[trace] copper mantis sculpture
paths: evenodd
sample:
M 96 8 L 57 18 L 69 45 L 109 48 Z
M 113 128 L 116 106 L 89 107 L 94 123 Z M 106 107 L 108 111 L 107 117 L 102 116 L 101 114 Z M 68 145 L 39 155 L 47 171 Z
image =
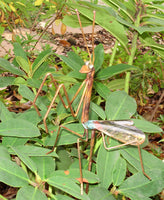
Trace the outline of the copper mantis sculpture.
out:
M 56 145 L 59 134 L 61 127 L 73 133 L 79 137 L 77 140 L 77 144 L 79 160 L 80 173 L 81 195 L 83 192 L 83 180 L 81 163 L 80 154 L 80 140 L 84 141 L 88 141 L 88 129 L 92 129 L 90 145 L 90 152 L 88 169 L 90 172 L 92 161 L 92 153 L 94 145 L 95 133 L 95 129 L 101 132 L 103 139 L 104 147 L 109 150 L 123 146 L 128 145 L 133 145 L 138 146 L 139 154 L 141 163 L 141 167 L 144 175 L 149 179 L 151 178 L 145 173 L 143 165 L 142 160 L 140 149 L 140 145 L 144 142 L 145 138 L 145 134 L 137 128 L 133 126 L 133 122 L 129 120 L 121 121 L 103 121 L 89 120 L 89 110 L 92 92 L 95 71 L 94 64 L 94 43 L 93 36 L 94 38 L 95 15 L 95 11 L 93 16 L 92 35 L 92 46 L 93 54 L 92 58 L 88 48 L 86 38 L 82 26 L 79 14 L 77 10 L 76 11 L 81 30 L 87 50 L 89 55 L 90 61 L 85 63 L 81 68 L 80 72 L 86 74 L 86 79 L 84 80 L 72 99 L 70 100 L 64 84 L 58 84 L 51 73 L 48 73 L 45 77 L 34 99 L 33 104 L 39 116 L 41 116 L 40 112 L 35 103 L 39 95 L 48 76 L 50 77 L 56 89 L 56 92 L 43 119 L 44 126 L 47 133 L 48 133 L 48 128 L 46 122 L 49 113 L 57 97 L 59 97 L 63 105 L 66 109 L 70 109 L 70 111 L 73 117 L 76 117 L 83 102 L 81 121 L 84 127 L 84 134 L 82 135 L 76 132 L 71 130 L 66 127 L 61 125 L 58 130 L 56 140 L 51 152 L 53 151 Z M 120 145 L 113 147 L 107 147 L 105 142 L 105 138 L 104 134 L 114 138 L 124 143 Z M 79 93 L 83 88 L 83 92 L 79 104 L 76 111 L 73 110 L 72 104 L 76 98 Z M 60 92 L 61 89 L 63 89 L 68 105 L 65 104 L 63 97 Z M 88 185 L 86 189 L 86 193 L 88 189 Z M 85 135 L 85 139 L 83 139 L 84 137 Z

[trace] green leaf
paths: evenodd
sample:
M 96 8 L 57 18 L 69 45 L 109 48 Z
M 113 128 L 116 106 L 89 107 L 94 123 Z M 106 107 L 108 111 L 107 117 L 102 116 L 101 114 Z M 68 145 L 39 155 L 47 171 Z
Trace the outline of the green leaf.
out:
M 123 64 L 117 64 L 119 65 L 114 65 L 101 70 L 101 71 L 96 74 L 96 79 L 101 80 L 105 80 L 110 78 L 111 77 L 124 72 L 126 71 L 133 70 L 139 70 L 139 68 L 131 65 Z
M 17 68 L 12 64 L 10 64 L 10 62 L 3 58 L 0 58 L 0 69 L 6 72 L 10 72 L 17 75 L 21 76 L 26 75 L 23 71 L 18 68 Z
M 15 146 L 15 147 L 20 145 L 24 145 L 29 139 L 28 138 L 24 138 L 12 137 L 3 137 L 2 144 L 7 147 L 7 146 L 11 145 L 9 146 Z
M 72 163 L 72 159 L 68 151 L 67 151 L 63 148 L 61 147 L 57 149 L 57 153 L 59 157 L 60 158 L 56 161 L 57 169 L 62 170 L 67 170 L 70 166 Z
M 18 91 L 19 91 L 19 95 L 20 94 L 25 98 L 33 102 L 33 101 L 35 97 L 35 96 L 32 92 L 28 87 L 24 85 L 20 85 Z
M 89 194 L 90 200 L 115 200 L 115 198 L 113 196 L 106 188 L 97 186 L 98 187 L 93 188 L 90 192 L 89 190 Z
M 73 169 L 69 169 L 64 171 L 65 170 L 59 170 L 55 171 L 50 175 L 53 176 L 61 176 L 67 178 L 68 178 L 73 181 L 79 183 L 78 181 L 80 177 L 80 169 L 78 168 L 71 168 Z M 99 179 L 95 173 L 94 175 L 94 173 L 87 170 L 84 170 L 83 168 L 83 178 L 89 183 L 93 184 L 99 182 Z
M 120 157 L 117 161 L 114 167 L 112 175 L 113 182 L 114 186 L 118 186 L 122 183 L 126 176 L 126 161 Z
M 79 56 L 74 52 L 70 51 L 69 53 L 68 51 L 67 57 L 62 55 L 56 55 L 59 57 L 73 70 L 78 71 L 81 69 L 82 65 L 84 65 L 84 61 L 82 60 L 80 56 Z
M 36 187 L 28 186 L 24 186 L 26 187 L 23 187 L 20 189 L 19 190 L 16 197 L 16 200 L 23 200 L 21 199 L 28 200 L 47 200 L 47 198 L 45 194 Z
M 8 152 L 7 148 L 5 146 L 1 145 L 0 146 L 0 158 L 3 158 L 11 160 L 10 159 L 10 154 Z
M 138 148 L 136 147 L 128 146 L 128 149 L 127 147 L 121 150 L 121 154 L 128 162 L 131 165 L 138 171 L 142 171 L 141 166 L 141 164 L 139 156 Z M 164 167 L 164 163 L 159 159 L 153 155 L 142 149 L 141 148 L 141 153 L 142 157 L 143 165 L 146 172 L 149 170 L 156 169 L 163 169 Z M 150 176 L 149 173 L 148 175 Z
M 16 42 L 16 43 L 13 44 L 14 48 L 14 51 L 15 57 L 18 56 L 22 57 L 23 58 L 28 62 L 28 59 L 26 53 L 20 44 Z
M 48 178 L 48 176 L 49 178 L 51 174 L 55 168 L 55 162 L 53 158 L 54 157 L 48 157 L 42 156 L 44 157 L 40 157 L 34 156 L 36 157 L 31 157 L 31 159 L 35 164 L 37 167 L 38 171 L 37 175 L 38 174 L 42 180 L 44 180 Z
M 135 100 L 126 93 L 127 92 L 121 91 L 115 91 L 117 92 L 112 92 L 109 96 L 106 103 L 105 110 L 107 117 L 108 120 L 117 120 L 130 119 L 130 118 L 136 111 L 137 106 Z
M 133 121 L 135 126 L 143 131 L 143 132 L 152 133 L 162 132 L 163 130 L 158 126 L 150 122 L 145 120 L 133 119 L 131 120 Z
M 105 188 L 108 189 L 108 188 L 112 182 L 112 174 L 113 168 L 116 162 L 119 158 L 120 154 L 118 149 L 118 151 L 108 151 L 104 148 L 103 144 L 102 144 L 98 152 L 97 161 L 97 174 L 100 180 L 100 186 Z M 113 146 L 115 146 L 114 141 L 112 145 Z
M 10 113 L 9 110 L 6 108 L 8 107 L 4 107 L 6 106 L 0 101 L 0 120 L 3 122 L 13 118 L 12 115 L 11 111 Z
M 107 85 L 108 89 L 111 90 L 120 90 L 124 89 L 125 83 L 125 79 L 114 79 L 116 80 L 111 80 Z
M 5 158 L 1 158 L 0 167 L 0 181 L 8 185 L 15 187 L 20 187 L 27 186 L 29 182 L 29 180 L 27 174 L 23 171 L 24 170 L 15 163 Z
M 37 110 L 31 109 L 29 109 L 25 112 L 17 114 L 16 119 L 19 119 L 17 120 L 22 119 L 28 121 L 34 124 L 35 125 L 37 125 L 41 120 L 41 119 L 38 115 L 36 111 Z
M 119 190 L 118 192 L 127 196 L 133 199 L 137 200 L 142 199 L 146 199 L 146 197 L 154 196 L 155 195 L 162 191 L 163 187 L 164 175 L 164 170 L 160 170 L 156 169 L 157 170 L 153 170 L 149 171 L 149 173 L 152 179 L 151 181 L 146 178 L 142 173 L 138 173 L 132 176 L 125 181 L 123 183 L 119 188 Z
M 34 156 L 43 157 L 41 156 L 52 157 L 50 156 L 58 157 L 58 155 L 54 152 L 53 152 L 50 154 L 48 154 L 50 151 L 51 150 L 46 148 L 40 147 L 29 145 L 20 145 L 16 147 L 19 152 L 23 152 L 22 153 L 27 155 L 28 156 Z M 10 147 L 9 152 L 10 154 L 14 154 L 14 152 Z
M 77 198 L 84 200 L 89 200 L 89 198 L 86 194 L 85 192 L 82 196 L 81 194 L 80 187 L 71 180 L 71 179 L 60 176 L 53 176 L 51 177 L 47 180 L 47 182 L 48 184 L 53 186 Z
M 56 70 L 55 69 L 50 67 L 47 62 L 43 62 L 40 66 L 41 67 L 37 68 L 38 69 L 34 72 L 33 77 L 34 79 L 38 79 L 41 78 L 46 75 L 46 74 L 50 72 L 51 73 L 56 72 Z
M 3 136 L 8 136 L 25 137 L 33 137 L 40 136 L 40 132 L 39 132 L 38 128 L 31 123 L 25 120 L 19 119 L 20 120 L 16 119 L 10 119 L 4 122 L 0 123 L 0 135 Z
M 96 81 L 94 83 L 94 88 L 98 93 L 98 94 L 106 100 L 109 95 L 111 92 L 108 88 L 107 86 L 100 82 Z
M 104 59 L 104 49 L 102 44 L 98 44 L 100 45 L 96 46 L 95 50 L 94 48 L 95 57 L 94 64 L 95 72 L 97 72 L 101 67 L 103 63 Z
M 27 60 L 20 56 L 17 56 L 15 57 L 17 62 L 22 69 L 23 69 L 28 75 L 30 71 L 30 67 L 29 64 Z
M 15 77 L 0 77 L 0 88 L 6 87 L 10 85 L 14 85 L 13 84 Z
M 20 159 L 30 170 L 36 174 L 37 170 L 37 168 L 34 162 L 25 154 L 21 152 L 15 147 L 10 146 L 10 147 Z
M 101 107 L 96 104 L 92 102 L 90 103 L 90 107 L 101 119 L 105 120 L 106 119 L 106 115 L 104 111 Z
M 45 63 L 46 58 L 51 54 L 51 49 L 47 49 L 47 50 L 41 52 L 35 60 L 32 66 L 32 75 L 30 76 L 33 76 L 36 70 L 41 66 L 44 61 Z
M 19 77 L 15 78 L 15 80 L 13 81 L 13 85 L 18 85 L 19 87 L 20 84 L 24 85 L 28 84 L 27 83 L 25 79 L 21 77 Z

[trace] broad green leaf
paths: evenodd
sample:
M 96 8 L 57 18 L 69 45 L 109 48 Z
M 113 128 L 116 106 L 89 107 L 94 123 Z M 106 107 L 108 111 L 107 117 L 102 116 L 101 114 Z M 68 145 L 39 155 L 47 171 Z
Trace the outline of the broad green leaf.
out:
M 70 52 L 72 51 L 68 52 L 67 57 L 66 56 L 58 55 L 57 56 L 61 58 L 72 70 L 79 71 L 81 68 L 83 64 L 84 66 L 84 61 L 82 60 L 80 56 L 79 56 L 74 52 Z
M 10 72 L 14 74 L 22 76 L 26 74 L 23 72 L 23 71 L 16 67 L 8 61 L 6 59 L 2 58 L 0 58 L 0 69 L 4 71 L 5 72 Z
M 150 175 L 152 179 L 151 181 L 146 178 L 141 172 L 134 175 L 129 178 L 125 181 L 123 183 L 119 188 L 118 192 L 127 196 L 133 199 L 137 200 L 142 199 L 146 199 L 146 197 L 150 197 L 155 195 L 162 191 L 163 187 L 164 175 L 164 170 L 156 169 L 157 170 L 152 170 L 148 172 Z
M 55 162 L 53 158 L 51 157 L 40 157 L 34 156 L 36 157 L 31 157 L 31 161 L 32 159 L 33 161 L 37 167 L 38 171 L 37 173 L 40 177 L 43 180 L 47 179 L 55 169 Z
M 35 97 L 34 93 L 32 93 L 32 92 L 28 87 L 24 85 L 20 85 L 18 91 L 19 91 L 19 95 L 20 94 L 25 98 L 31 101 L 32 103 Z
M 100 180 L 100 186 L 105 188 L 108 189 L 108 188 L 112 182 L 112 174 L 113 168 L 117 160 L 119 159 L 120 155 L 119 150 L 115 151 L 108 151 L 104 148 L 103 144 L 102 144 L 98 152 L 97 161 L 97 173 L 98 177 Z M 112 146 L 116 146 L 114 145 L 115 140 L 112 145 Z
M 9 160 L 5 158 L 1 158 L 0 167 L 0 181 L 8 185 L 15 187 L 20 187 L 27 186 L 29 182 L 28 176 L 27 175 L 23 170 L 23 169 L 16 164 L 16 163 Z
M 14 52 L 15 56 L 19 56 L 23 58 L 28 62 L 28 59 L 26 53 L 20 44 L 16 42 L 16 43 L 13 44 L 14 48 Z
M 24 145 L 29 139 L 28 138 L 24 138 L 12 137 L 3 137 L 2 144 L 7 147 L 7 146 L 11 145 L 9 146 L 15 146 L 15 147 L 20 145 Z
M 162 132 L 163 130 L 158 126 L 150 122 L 145 120 L 133 119 L 132 119 L 134 123 L 135 126 L 140 129 L 144 132 L 151 133 Z
M 114 79 L 116 80 L 111 80 L 107 85 L 108 89 L 111 90 L 120 90 L 124 89 L 125 83 L 125 79 Z
M 144 26 L 142 27 L 138 27 L 138 31 L 141 35 L 142 34 L 145 32 L 150 32 L 148 33 L 153 32 L 160 32 L 164 31 L 164 27 L 162 26 L 148 27 L 150 26 Z
M 106 188 L 97 186 L 98 187 L 96 187 L 90 190 L 92 191 L 89 191 L 89 194 L 88 194 L 90 198 L 90 200 L 115 200 L 115 198 L 113 196 Z
M 46 58 L 51 54 L 51 49 L 47 49 L 47 50 L 41 52 L 35 60 L 32 66 L 32 75 L 30 76 L 33 76 L 36 70 L 41 66 L 44 61 L 45 63 Z
M 55 171 L 50 175 L 53 176 L 61 176 L 67 178 L 68 178 L 73 181 L 79 183 L 80 176 L 80 172 L 79 167 L 78 168 L 74 168 L 70 169 L 63 171 L 65 170 L 59 170 Z M 99 179 L 95 173 L 94 175 L 94 173 L 87 170 L 82 169 L 84 170 L 82 170 L 83 174 L 83 178 L 84 178 L 86 182 L 93 184 L 99 182 Z
M 17 56 L 15 57 L 17 62 L 22 69 L 29 75 L 30 75 L 30 66 L 28 65 L 30 65 L 27 60 L 20 56 Z
M 96 81 L 94 83 L 94 88 L 98 93 L 98 94 L 106 100 L 108 96 L 111 92 L 108 88 L 107 86 L 100 82 Z
M 15 80 L 13 81 L 13 85 L 18 85 L 18 86 L 22 84 L 23 85 L 27 85 L 27 83 L 25 79 L 21 77 L 19 77 L 15 78 Z
M 73 161 L 68 151 L 61 147 L 60 146 L 57 150 L 57 155 L 58 153 L 59 158 L 56 162 L 57 168 L 59 170 L 67 170 L 69 168 Z
M 96 74 L 96 79 L 101 80 L 105 80 L 111 77 L 124 72 L 126 71 L 133 70 L 139 70 L 139 68 L 131 65 L 123 64 L 117 64 L 119 65 L 114 65 L 101 70 L 101 71 Z
M 0 146 L 0 160 L 2 158 L 9 159 L 10 161 L 11 157 L 10 159 L 10 154 L 8 152 L 7 148 L 5 146 L 1 145 Z
M 16 147 L 19 152 L 23 152 L 22 153 L 27 155 L 28 156 L 34 156 L 43 157 L 41 156 L 52 157 L 50 156 L 58 157 L 56 153 L 54 152 L 53 152 L 50 154 L 49 155 L 50 149 L 45 148 L 41 147 L 34 146 L 30 145 L 20 145 Z M 14 152 L 10 147 L 9 152 L 10 154 L 14 154 Z
M 51 177 L 47 180 L 47 182 L 48 184 L 53 186 L 77 198 L 84 200 L 89 200 L 89 198 L 86 194 L 85 192 L 82 196 L 81 194 L 80 187 L 71 180 L 71 179 L 60 176 L 53 176 Z
M 24 200 L 22 199 L 27 200 L 47 200 L 47 198 L 45 194 L 36 187 L 28 186 L 24 186 L 26 187 L 23 187 L 20 189 L 19 190 L 16 197 L 16 200 Z
M 23 119 L 32 123 L 35 125 L 37 125 L 41 120 L 41 119 L 38 115 L 36 111 L 37 110 L 31 109 L 30 109 L 25 112 L 17 114 L 16 119 Z
M 0 88 L 6 87 L 10 85 L 14 85 L 13 84 L 15 77 L 0 77 Z
M 83 80 L 86 78 L 86 74 L 83 74 L 78 71 L 74 71 L 76 70 L 70 72 L 66 75 L 68 76 L 76 79 Z
M 96 47 L 94 50 L 95 58 L 94 62 L 95 72 L 97 72 L 101 67 L 103 63 L 104 59 L 104 49 L 102 44 L 100 44 L 97 46 Z
M 113 181 L 114 186 L 118 186 L 122 183 L 126 176 L 126 161 L 120 157 L 119 158 L 116 163 L 114 167 L 112 175 Z
M 9 111 L 5 105 L 0 101 L 0 120 L 3 122 L 13 118 L 12 115 L 11 111 L 10 113 Z
M 34 72 L 33 76 L 33 79 L 36 79 L 41 78 L 46 75 L 46 74 L 50 72 L 51 73 L 56 72 L 56 70 L 55 69 L 50 67 L 47 62 L 43 62 L 40 66 L 39 68 L 36 68 L 38 69 Z
M 90 3 L 88 2 L 83 1 L 81 5 L 81 2 L 80 4 L 73 3 L 75 4 L 69 4 L 72 8 L 77 9 L 78 9 L 79 12 L 90 20 L 93 20 L 93 10 L 97 11 L 96 12 L 96 16 L 95 23 L 99 25 L 105 29 L 109 32 L 115 37 L 116 37 L 128 52 L 127 47 L 128 39 L 127 39 L 125 30 L 123 26 L 119 23 L 116 20 L 113 13 L 115 12 L 110 8 L 107 8 L 102 6 L 98 6 Z M 84 6 L 82 6 L 83 3 Z
M 137 106 L 135 100 L 126 93 L 127 92 L 121 91 L 115 91 L 117 92 L 112 92 L 109 96 L 106 103 L 105 110 L 106 115 L 108 120 L 117 120 L 130 119 L 130 118 L 136 111 Z
M 0 135 L 3 136 L 8 136 L 25 137 L 35 137 L 40 136 L 40 132 L 39 132 L 38 128 L 31 123 L 25 120 L 19 119 L 20 120 L 16 119 L 10 119 L 1 123 L 0 124 Z
M 141 164 L 139 156 L 138 148 L 136 147 L 128 146 L 128 149 L 127 147 L 122 150 L 121 149 L 121 154 L 128 162 L 131 165 L 138 171 L 141 171 Z M 159 159 L 153 155 L 144 150 L 141 149 L 142 159 L 145 171 L 155 169 L 163 169 L 164 167 L 164 163 Z M 150 176 L 149 173 L 148 175 Z
M 36 174 L 37 172 L 37 168 L 35 164 L 28 156 L 17 149 L 16 147 L 10 146 L 10 147 L 20 159 L 30 170 Z
M 101 107 L 96 104 L 92 102 L 91 101 L 90 108 L 95 112 L 96 112 L 99 117 L 104 120 L 106 119 L 106 115 L 104 111 Z

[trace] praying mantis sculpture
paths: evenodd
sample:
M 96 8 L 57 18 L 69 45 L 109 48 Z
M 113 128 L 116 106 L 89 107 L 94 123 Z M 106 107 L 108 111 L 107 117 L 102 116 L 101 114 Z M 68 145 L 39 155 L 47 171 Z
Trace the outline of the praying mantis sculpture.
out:
M 70 109 L 70 111 L 73 117 L 76 117 L 83 102 L 81 121 L 84 127 L 84 134 L 82 135 L 76 132 L 71 130 L 66 127 L 61 125 L 58 130 L 56 140 L 51 152 L 53 151 L 56 145 L 58 137 L 60 133 L 61 127 L 75 134 L 79 137 L 77 140 L 77 144 L 79 159 L 80 176 L 81 192 L 82 195 L 83 191 L 83 180 L 81 163 L 80 154 L 80 141 L 88 141 L 88 129 L 92 129 L 90 145 L 90 152 L 88 169 L 90 172 L 92 161 L 92 153 L 94 145 L 95 133 L 95 129 L 101 132 L 105 149 L 109 150 L 121 147 L 127 145 L 133 145 L 138 146 L 139 154 L 141 163 L 141 167 L 144 175 L 149 179 L 151 178 L 145 173 L 143 166 L 141 154 L 140 150 L 140 146 L 145 140 L 145 134 L 137 128 L 133 126 L 133 122 L 129 120 L 119 121 L 111 121 L 93 120 L 89 120 L 89 110 L 92 92 L 95 71 L 94 64 L 94 42 L 93 38 L 94 34 L 95 18 L 95 11 L 93 15 L 92 36 L 92 44 L 93 56 L 91 57 L 86 40 L 78 11 L 76 10 L 77 15 L 80 26 L 86 47 L 89 55 L 90 61 L 85 63 L 81 68 L 80 72 L 86 74 L 86 79 L 84 80 L 72 99 L 70 100 L 65 87 L 64 84 L 58 84 L 51 73 L 48 73 L 45 77 L 34 99 L 33 104 L 39 116 L 41 116 L 40 112 L 35 103 L 39 95 L 48 76 L 50 77 L 56 89 L 55 94 L 45 115 L 43 119 L 44 126 L 47 133 L 48 133 L 48 128 L 46 122 L 49 113 L 57 97 L 59 97 L 63 105 L 66 109 Z M 112 137 L 119 141 L 125 143 L 114 147 L 107 147 L 105 140 L 105 135 Z M 79 93 L 83 88 L 83 92 L 79 104 L 76 111 L 73 110 L 72 104 L 76 98 Z M 68 105 L 66 105 L 60 92 L 61 89 L 63 89 Z M 88 189 L 88 185 L 86 191 L 86 193 Z M 84 138 L 85 135 L 85 140 Z

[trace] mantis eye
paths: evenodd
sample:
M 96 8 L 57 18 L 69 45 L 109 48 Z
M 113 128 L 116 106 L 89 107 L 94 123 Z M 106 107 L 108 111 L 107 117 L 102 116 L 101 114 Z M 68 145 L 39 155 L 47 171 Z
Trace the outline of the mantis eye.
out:
M 86 61 L 85 63 L 86 67 L 87 65 L 89 69 L 92 69 L 94 67 L 93 64 L 90 64 L 90 61 Z

